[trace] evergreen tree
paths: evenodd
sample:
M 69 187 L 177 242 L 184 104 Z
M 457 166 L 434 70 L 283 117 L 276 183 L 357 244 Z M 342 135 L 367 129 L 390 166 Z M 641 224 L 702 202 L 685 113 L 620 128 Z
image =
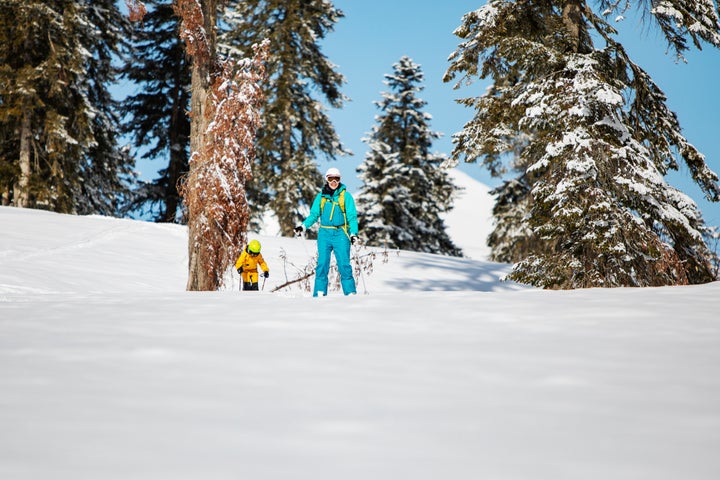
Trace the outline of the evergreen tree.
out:
M 123 21 L 114 3 L 108 0 L 99 2 L 59 0 L 6 0 L 0 6 L 0 108 L 1 169 L 0 187 L 4 203 L 22 207 L 43 208 L 66 213 L 87 213 L 116 214 L 120 197 L 126 193 L 133 161 L 116 146 L 117 118 L 114 113 L 115 106 L 107 87 L 114 81 L 113 56 L 120 53 Z
M 529 203 L 532 198 L 526 177 L 521 177 L 506 181 L 500 186 L 490 191 L 491 195 L 495 196 L 496 200 L 493 210 L 493 215 L 495 219 L 495 227 L 488 237 L 487 241 L 491 249 L 490 259 L 497 262 L 510 263 L 515 263 L 524 259 L 543 244 L 538 242 L 532 230 L 527 224 L 524 217 L 529 210 Z
M 333 126 L 326 114 L 323 102 L 338 109 L 347 98 L 339 91 L 344 79 L 322 52 L 318 44 L 331 30 L 343 13 L 326 0 L 250 0 L 233 3 L 225 17 L 231 29 L 222 37 L 222 42 L 232 49 L 239 49 L 243 56 L 250 56 L 252 45 L 268 39 L 272 53 L 267 63 L 268 80 L 264 89 L 263 126 L 258 134 L 255 162 L 253 166 L 253 179 L 248 184 L 248 199 L 255 219 L 259 218 L 268 206 L 276 215 L 283 235 L 292 235 L 294 226 L 304 217 L 322 182 L 322 176 L 317 167 L 317 156 L 324 155 L 328 160 L 345 153 Z M 314 98 L 318 92 L 322 99 Z
M 129 116 L 123 132 L 132 134 L 135 146 L 142 151 L 142 158 L 148 160 L 165 160 L 168 166 L 159 170 L 159 177 L 150 182 L 143 182 L 135 193 L 128 209 L 142 212 L 149 211 L 156 222 L 185 222 L 177 182 L 188 171 L 189 151 L 190 119 L 185 113 L 189 110 L 191 73 L 184 47 L 178 36 L 179 20 L 172 8 L 172 0 L 151 0 L 145 3 L 150 8 L 137 28 L 134 38 L 134 49 L 122 73 L 140 87 L 140 92 L 125 99 L 121 112 Z
M 358 196 L 358 218 L 361 225 L 361 231 L 368 243 L 401 249 L 458 256 L 462 254 L 448 236 L 441 215 L 451 210 L 456 189 L 447 172 L 439 167 L 446 160 L 445 156 L 431 153 L 432 142 L 441 135 L 429 129 L 430 115 L 422 111 L 426 103 L 416 95 L 422 90 L 423 74 L 420 67 L 406 56 L 393 66 L 394 74 L 385 75 L 385 83 L 391 91 L 382 94 L 383 100 L 375 103 L 383 113 L 377 117 L 369 138 L 363 140 L 371 147 L 363 163 L 358 169 L 361 179 L 364 183 Z
M 708 230 L 693 200 L 667 183 L 663 177 L 682 160 L 711 201 L 720 199 L 718 176 L 707 167 L 701 154 L 682 136 L 677 116 L 667 108 L 665 95 L 645 71 L 631 60 L 622 45 L 614 39 L 616 31 L 602 16 L 620 17 L 631 2 L 598 1 L 599 15 L 583 0 L 528 0 L 523 2 L 492 0 L 483 7 L 464 16 L 462 24 L 455 32 L 463 41 L 451 57 L 445 81 L 459 78 L 457 85 L 471 83 L 476 77 L 493 79 L 495 85 L 482 96 L 460 100 L 477 111 L 475 116 L 455 138 L 454 160 L 481 161 L 494 173 L 502 173 L 502 159 L 513 158 L 520 172 L 518 179 L 527 182 L 529 196 L 515 213 L 526 211 L 516 230 L 531 228 L 539 243 L 527 242 L 532 248 L 514 268 L 510 279 L 550 288 L 570 288 L 600 286 L 638 286 L 699 283 L 713 280 L 709 251 L 702 237 Z M 712 0 L 694 2 L 668 0 L 646 4 L 650 18 L 656 20 L 670 46 L 681 59 L 690 39 L 698 48 L 703 41 L 720 47 L 720 23 Z M 517 159 L 509 155 L 518 146 L 514 139 L 528 138 Z
M 83 23 L 81 42 L 92 55 L 87 59 L 85 71 L 88 82 L 86 95 L 94 110 L 90 125 L 95 141 L 83 155 L 80 167 L 81 182 L 79 191 L 75 193 L 77 214 L 87 214 L 120 215 L 123 199 L 129 195 L 130 187 L 135 178 L 134 161 L 128 150 L 119 146 L 120 119 L 118 113 L 120 106 L 110 93 L 109 87 L 117 81 L 118 68 L 113 64 L 118 58 L 122 58 L 128 47 L 127 39 L 130 35 L 130 25 L 128 20 L 117 7 L 115 0 L 86 0 L 82 2 L 85 6 L 87 23 Z

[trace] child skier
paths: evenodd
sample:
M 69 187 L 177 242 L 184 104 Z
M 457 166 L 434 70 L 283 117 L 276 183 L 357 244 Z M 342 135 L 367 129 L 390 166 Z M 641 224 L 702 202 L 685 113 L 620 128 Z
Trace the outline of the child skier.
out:
M 260 242 L 256 240 L 251 240 L 236 261 L 235 266 L 242 279 L 243 290 L 252 291 L 259 291 L 258 282 L 259 278 L 258 269 L 258 264 L 263 271 L 263 278 L 269 278 L 269 269 L 260 252 L 261 248 Z

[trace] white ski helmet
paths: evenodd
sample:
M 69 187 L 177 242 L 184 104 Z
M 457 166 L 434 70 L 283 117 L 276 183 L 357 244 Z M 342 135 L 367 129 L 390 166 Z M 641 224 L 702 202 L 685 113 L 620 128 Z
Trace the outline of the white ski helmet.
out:
M 326 180 L 329 177 L 341 177 L 341 173 L 340 172 L 337 168 L 333 167 L 331 167 L 326 171 L 325 176 Z

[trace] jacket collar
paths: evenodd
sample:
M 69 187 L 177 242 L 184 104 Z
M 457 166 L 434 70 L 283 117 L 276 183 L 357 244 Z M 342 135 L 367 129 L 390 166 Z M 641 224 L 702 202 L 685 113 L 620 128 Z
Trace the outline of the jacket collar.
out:
M 326 183 L 323 188 L 322 191 L 322 195 L 331 198 L 334 196 L 339 195 L 339 193 L 346 189 L 345 188 L 344 184 L 340 183 L 338 187 L 334 190 L 330 188 L 328 184 Z

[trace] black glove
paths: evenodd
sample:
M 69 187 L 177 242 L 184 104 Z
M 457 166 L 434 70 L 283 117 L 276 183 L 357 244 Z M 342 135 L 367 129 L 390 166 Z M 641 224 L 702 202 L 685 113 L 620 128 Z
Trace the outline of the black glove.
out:
M 302 235 L 302 234 L 305 229 L 306 228 L 302 225 L 299 225 L 294 228 L 295 235 L 298 236 Z
M 269 276 L 269 271 L 267 271 L 263 273 L 263 277 L 266 278 L 270 277 Z
M 358 236 L 354 235 L 353 234 L 350 238 L 351 241 L 351 245 L 354 245 L 359 242 Z
M 238 274 L 242 274 L 243 270 L 243 267 L 241 267 L 237 269 Z

